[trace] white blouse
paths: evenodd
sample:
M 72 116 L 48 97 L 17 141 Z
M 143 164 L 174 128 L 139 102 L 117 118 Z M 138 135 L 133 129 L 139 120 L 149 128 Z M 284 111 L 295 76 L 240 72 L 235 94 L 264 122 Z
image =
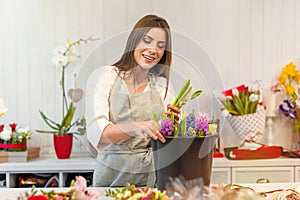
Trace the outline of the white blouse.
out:
M 109 94 L 112 87 L 115 79 L 117 75 L 117 68 L 113 66 L 106 66 L 100 68 L 93 72 L 88 81 L 87 86 L 86 114 L 87 122 L 87 138 L 90 143 L 96 148 L 100 150 L 106 147 L 108 145 L 99 144 L 100 139 L 103 131 L 106 126 L 111 123 L 113 123 L 109 121 Z M 157 89 L 162 98 L 164 105 L 165 110 L 168 104 L 172 102 L 175 96 L 172 87 L 170 90 L 170 86 L 165 100 L 164 100 L 166 85 L 166 79 L 162 77 L 157 77 L 155 81 Z M 150 91 L 149 83 L 143 92 Z M 129 93 L 128 88 L 119 92 L 124 92 Z

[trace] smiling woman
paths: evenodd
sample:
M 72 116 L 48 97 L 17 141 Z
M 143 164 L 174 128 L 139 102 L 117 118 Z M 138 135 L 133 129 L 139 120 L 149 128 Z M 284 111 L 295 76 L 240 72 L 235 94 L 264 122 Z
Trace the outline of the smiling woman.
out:
M 173 99 L 173 95 L 168 89 L 171 58 L 171 41 L 170 28 L 166 20 L 155 15 L 147 15 L 137 22 L 130 34 L 124 52 L 119 60 L 111 66 L 106 67 L 97 83 L 97 85 L 94 95 L 94 111 L 95 115 L 93 121 L 99 127 L 98 131 L 87 131 L 87 136 L 93 147 L 98 148 L 97 165 L 94 174 L 94 186 L 123 186 L 129 182 L 138 186 L 154 186 L 155 177 L 150 138 L 164 142 L 166 141 L 159 131 L 159 125 L 150 119 L 150 113 L 154 107 L 159 107 L 160 110 L 167 108 L 167 104 Z

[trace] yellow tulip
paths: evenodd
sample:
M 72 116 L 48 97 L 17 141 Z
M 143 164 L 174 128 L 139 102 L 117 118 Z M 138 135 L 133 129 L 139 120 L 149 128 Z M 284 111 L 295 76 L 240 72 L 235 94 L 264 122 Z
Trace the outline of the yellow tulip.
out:
M 292 62 L 288 64 L 282 69 L 282 71 L 290 76 L 295 77 L 298 73 L 297 68 L 296 70 L 296 65 Z
M 291 95 L 295 93 L 295 89 L 294 86 L 290 85 L 292 84 L 286 83 L 285 86 L 287 95 Z
M 284 72 L 282 73 L 281 73 L 278 79 L 278 84 L 282 85 L 283 84 L 285 83 L 288 77 L 288 74 Z

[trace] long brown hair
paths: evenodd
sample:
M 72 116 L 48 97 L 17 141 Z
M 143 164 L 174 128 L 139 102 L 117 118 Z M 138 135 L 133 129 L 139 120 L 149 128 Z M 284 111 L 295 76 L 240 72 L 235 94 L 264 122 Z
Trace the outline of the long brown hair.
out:
M 165 99 L 167 94 L 168 89 L 170 72 L 170 68 L 172 57 L 172 51 L 171 36 L 170 27 L 165 19 L 162 18 L 155 15 L 146 15 L 137 22 L 133 28 L 128 38 L 126 45 L 125 50 L 121 58 L 117 62 L 112 65 L 116 66 L 119 70 L 119 74 L 122 72 L 127 71 L 137 66 L 134 57 L 134 51 L 136 47 L 140 42 L 145 34 L 152 28 L 161 28 L 165 30 L 166 34 L 166 45 L 163 57 L 161 59 L 154 67 L 150 69 L 150 73 L 151 73 L 157 76 L 161 76 L 166 78 L 166 86 Z

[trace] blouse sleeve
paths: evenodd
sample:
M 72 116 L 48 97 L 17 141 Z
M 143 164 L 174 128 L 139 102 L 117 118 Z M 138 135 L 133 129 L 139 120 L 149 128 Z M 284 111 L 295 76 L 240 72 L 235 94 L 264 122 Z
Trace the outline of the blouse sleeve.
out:
M 109 120 L 109 94 L 117 74 L 116 70 L 111 66 L 108 66 L 97 69 L 93 74 L 89 78 L 87 86 L 87 90 L 91 92 L 87 96 L 87 106 L 86 104 L 87 111 L 86 115 L 87 119 L 87 138 L 90 143 L 97 149 L 101 149 L 99 142 L 103 131 L 106 126 L 111 123 Z

